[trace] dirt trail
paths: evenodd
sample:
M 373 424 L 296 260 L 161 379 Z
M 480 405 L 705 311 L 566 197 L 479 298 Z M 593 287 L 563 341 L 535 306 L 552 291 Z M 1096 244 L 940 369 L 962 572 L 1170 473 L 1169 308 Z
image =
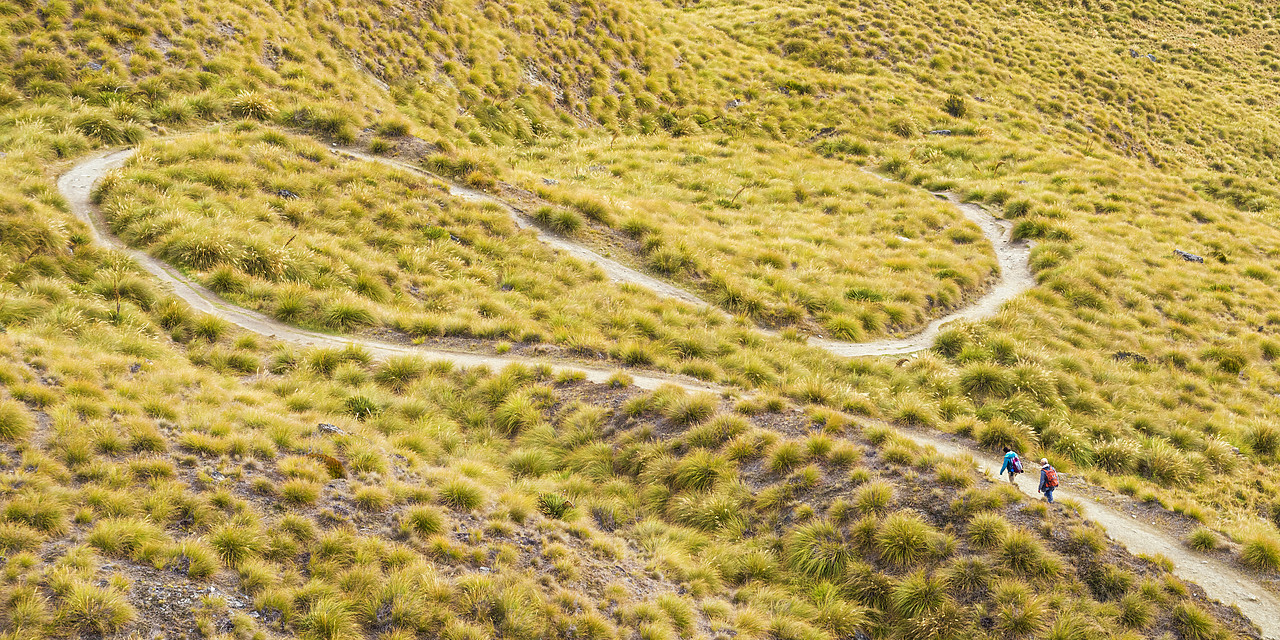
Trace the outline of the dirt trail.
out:
M 127 246 L 112 234 L 90 197 L 94 185 L 107 172 L 121 166 L 135 151 L 131 149 L 94 156 L 78 164 L 59 179 L 58 187 L 74 214 L 89 225 L 92 238 L 97 243 L 128 255 L 195 310 L 219 317 L 248 331 L 300 346 L 344 347 L 353 344 L 363 347 L 380 360 L 392 355 L 413 354 L 429 359 L 450 361 L 465 367 L 484 366 L 499 368 L 515 363 L 551 366 L 556 371 L 582 371 L 591 382 L 604 383 L 617 369 L 525 357 L 489 355 L 400 344 L 372 339 L 345 337 L 310 331 L 285 324 L 262 314 L 229 303 L 168 264 Z M 649 389 L 673 383 L 686 388 L 709 391 L 719 390 L 688 378 L 649 374 L 631 376 L 636 386 Z
M 978 300 L 954 312 L 934 320 L 921 332 L 902 338 L 890 338 L 864 343 L 854 343 L 822 338 L 810 338 L 807 343 L 841 357 L 898 355 L 921 351 L 930 348 L 943 325 L 958 320 L 974 321 L 994 316 L 1002 304 L 1034 286 L 1035 281 L 1029 266 L 1030 244 L 1011 240 L 1011 224 L 996 218 L 977 205 L 960 201 L 953 193 L 933 193 L 937 197 L 952 203 L 967 218 L 979 226 L 996 253 L 1000 271 L 996 284 Z M 505 201 L 485 193 L 450 182 L 409 163 L 389 158 L 344 149 L 335 151 L 344 155 L 428 176 L 446 183 L 452 196 L 465 200 L 493 204 L 505 210 L 520 229 L 531 230 L 544 243 L 586 262 L 596 263 L 613 282 L 640 284 L 661 296 L 680 300 L 704 308 L 721 310 L 692 293 L 603 256 L 557 234 L 547 232 L 527 220 L 520 211 Z M 867 173 L 887 182 L 894 182 L 867 170 Z M 777 337 L 777 332 L 761 328 L 761 332 Z
M 340 154 L 425 176 L 441 181 L 448 187 L 450 195 L 468 201 L 492 204 L 506 211 L 519 229 L 532 231 L 540 241 L 581 261 L 598 265 L 612 282 L 637 284 L 645 287 L 664 297 L 676 299 L 699 307 L 714 308 L 710 304 L 696 296 L 672 284 L 645 274 L 606 257 L 556 234 L 544 231 L 524 217 L 520 211 L 507 202 L 483 192 L 454 183 L 408 163 L 385 157 L 367 154 L 347 149 L 334 150 Z
M 956 321 L 975 321 L 995 316 L 1002 304 L 1035 286 L 1035 280 L 1029 266 L 1030 244 L 1024 241 L 1012 241 L 1011 236 L 1012 224 L 994 217 L 977 205 L 962 202 L 952 193 L 934 193 L 953 204 L 970 220 L 979 226 L 995 251 L 1000 270 L 997 282 L 980 298 L 959 310 L 933 320 L 921 332 L 902 338 L 889 338 L 863 343 L 853 343 L 824 339 L 810 339 L 809 344 L 822 348 L 835 355 L 843 357 L 897 355 L 920 351 L 930 348 L 944 325 Z
M 429 359 L 447 360 L 465 367 L 477 366 L 502 367 L 510 364 L 549 365 L 555 370 L 584 371 L 588 380 L 599 383 L 607 380 L 616 370 L 534 358 L 486 355 L 391 343 L 372 339 L 341 337 L 299 329 L 225 301 L 165 263 L 127 247 L 110 232 L 90 198 L 93 186 L 105 173 L 122 165 L 134 152 L 129 150 L 93 156 L 77 165 L 59 179 L 58 186 L 75 215 L 89 224 L 94 241 L 128 255 L 195 309 L 222 318 L 249 331 L 299 346 L 362 346 L 378 359 L 401 354 L 416 354 Z M 1261 629 L 1267 640 L 1280 640 L 1280 599 L 1251 578 L 1216 558 L 1199 556 L 1183 546 L 1176 536 L 1085 496 L 1073 496 L 1067 488 L 1059 488 L 1057 498 L 1075 498 L 1082 506 L 1085 517 L 1104 527 L 1108 535 L 1134 553 L 1163 554 L 1175 563 L 1174 573 L 1186 581 L 1200 585 L 1209 596 L 1229 605 L 1234 604 Z M 1001 251 L 1005 229 L 988 215 L 957 205 L 991 237 L 998 230 L 995 243 L 1003 277 L 1000 284 L 971 307 L 932 323 L 925 332 L 904 340 L 889 340 L 850 346 L 876 347 L 874 352 L 841 355 L 877 355 L 907 352 L 929 346 L 940 325 L 951 319 L 982 317 L 1034 282 L 1025 264 L 1026 248 L 1015 245 Z M 903 434 L 922 445 L 932 446 L 944 455 L 970 457 L 983 472 L 994 472 L 981 461 L 995 459 L 991 454 L 933 435 L 904 430 Z M 650 390 L 670 383 L 692 391 L 723 392 L 724 388 L 681 377 L 629 372 L 636 386 Z M 629 276 L 638 272 L 535 228 L 535 232 L 554 246 L 569 245 L 572 254 L 586 260 L 617 265 L 612 276 L 621 281 L 643 283 Z M 516 214 L 509 205 L 477 192 L 451 184 L 451 192 L 459 197 L 495 203 Z M 1022 492 L 1037 498 L 1038 474 L 1029 473 L 1017 483 Z M 416 171 L 414 167 L 381 158 L 370 159 Z M 527 228 L 528 223 L 516 215 L 517 223 Z M 657 283 L 671 290 L 671 284 Z M 846 343 L 832 343 L 834 349 Z

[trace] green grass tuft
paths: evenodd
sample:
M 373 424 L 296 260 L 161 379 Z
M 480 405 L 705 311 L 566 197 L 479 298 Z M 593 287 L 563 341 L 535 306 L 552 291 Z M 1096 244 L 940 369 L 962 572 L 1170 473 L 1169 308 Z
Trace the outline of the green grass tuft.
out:
M 77 581 L 73 583 L 57 607 L 56 616 L 57 624 L 68 631 L 101 635 L 113 633 L 124 627 L 136 617 L 137 612 L 129 603 L 125 595 L 111 587 L 102 587 Z
M 1247 566 L 1260 571 L 1273 572 L 1280 571 L 1280 542 L 1274 534 L 1260 534 L 1246 541 L 1240 551 L 1240 559 Z
M 1218 549 L 1220 545 L 1220 541 L 1217 534 L 1212 530 L 1207 528 L 1201 527 L 1192 532 L 1186 540 L 1186 544 L 1193 549 L 1198 551 L 1205 552 L 1212 551 Z
M 916 514 L 897 512 L 888 516 L 881 525 L 876 537 L 876 543 L 880 558 L 886 562 L 898 566 L 910 566 L 921 562 L 930 555 L 931 543 L 934 533 L 933 529 Z
M 787 558 L 790 565 L 803 574 L 819 579 L 828 579 L 841 577 L 847 564 L 853 559 L 848 541 L 834 524 L 822 521 L 798 526 L 787 537 Z
M 34 422 L 23 406 L 18 402 L 7 400 L 0 400 L 0 440 L 9 441 L 20 441 L 29 436 L 34 429 Z

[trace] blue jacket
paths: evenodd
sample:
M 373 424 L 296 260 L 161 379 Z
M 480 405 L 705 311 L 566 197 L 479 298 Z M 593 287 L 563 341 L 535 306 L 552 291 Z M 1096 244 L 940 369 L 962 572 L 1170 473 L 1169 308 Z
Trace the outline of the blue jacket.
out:
M 1010 451 L 1005 454 L 1003 464 L 998 474 L 1001 475 L 1008 471 L 1013 471 L 1013 459 L 1017 456 L 1016 452 Z

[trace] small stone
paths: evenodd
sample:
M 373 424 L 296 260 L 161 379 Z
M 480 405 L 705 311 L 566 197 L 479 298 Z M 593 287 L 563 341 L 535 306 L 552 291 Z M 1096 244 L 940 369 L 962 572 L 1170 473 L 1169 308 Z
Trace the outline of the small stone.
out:
M 334 425 L 326 423 L 320 423 L 316 426 L 320 432 L 327 433 L 332 433 L 345 436 L 346 432 Z
M 1184 261 L 1200 263 L 1204 263 L 1203 257 L 1180 250 L 1175 248 L 1174 251 L 1175 255 L 1181 257 Z

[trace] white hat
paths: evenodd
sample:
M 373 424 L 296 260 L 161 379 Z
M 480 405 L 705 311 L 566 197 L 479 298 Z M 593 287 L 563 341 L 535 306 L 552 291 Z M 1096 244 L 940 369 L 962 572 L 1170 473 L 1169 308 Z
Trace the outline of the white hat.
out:
M 1048 466 L 1048 462 L 1047 458 L 1042 458 L 1040 462 L 1040 464 L 1044 466 Z

